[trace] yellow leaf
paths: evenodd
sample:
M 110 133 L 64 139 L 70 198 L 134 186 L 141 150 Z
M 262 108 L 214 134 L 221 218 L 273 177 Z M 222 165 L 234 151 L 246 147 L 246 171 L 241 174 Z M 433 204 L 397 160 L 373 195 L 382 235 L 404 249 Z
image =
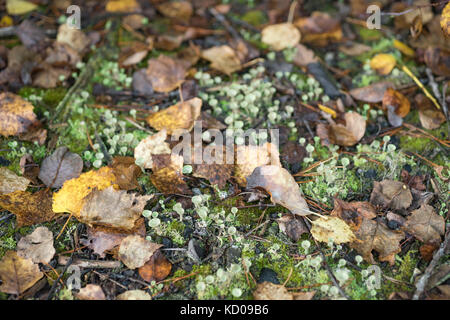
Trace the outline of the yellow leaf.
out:
M 442 29 L 444 33 L 447 37 L 450 36 L 450 1 L 445 7 L 442 12 L 440 23 Z
M 10 14 L 15 15 L 20 15 L 25 14 L 36 9 L 37 5 L 33 3 L 27 1 L 21 0 L 7 0 L 6 3 L 7 12 Z
M 337 116 L 336 112 L 332 109 L 321 104 L 318 104 L 318 107 L 323 111 L 331 115 L 332 115 L 333 118 L 336 118 Z
M 396 48 L 405 55 L 410 57 L 414 57 L 415 55 L 415 51 L 404 43 L 395 39 L 394 38 L 393 44 L 395 48 Z
M 356 238 L 354 234 L 348 225 L 341 219 L 337 217 L 322 217 L 312 222 L 313 225 L 311 229 L 311 233 L 317 241 L 326 242 L 330 240 L 337 244 L 345 243 L 354 241 Z
M 92 192 L 95 187 L 98 190 L 103 190 L 113 185 L 115 188 L 119 188 L 114 184 L 115 178 L 112 168 L 104 167 L 97 171 L 90 171 L 82 174 L 77 178 L 66 181 L 61 189 L 53 195 L 53 212 L 58 213 L 67 212 L 71 213 L 76 217 L 78 217 L 84 204 L 84 198 Z
M 0 21 L 0 27 L 8 27 L 13 25 L 13 20 L 10 16 L 6 15 L 5 16 L 4 15 Z
M 383 75 L 388 75 L 396 65 L 396 60 L 394 56 L 390 54 L 377 54 L 370 62 L 370 67 L 378 73 L 378 74 Z
M 140 7 L 139 3 L 135 0 L 110 0 L 106 5 L 105 11 L 110 12 L 130 12 L 139 11 Z

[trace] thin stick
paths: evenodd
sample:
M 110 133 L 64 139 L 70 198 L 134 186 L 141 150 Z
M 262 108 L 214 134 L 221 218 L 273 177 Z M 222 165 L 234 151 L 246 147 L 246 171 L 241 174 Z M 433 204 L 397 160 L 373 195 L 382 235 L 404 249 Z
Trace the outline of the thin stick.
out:
M 291 3 L 289 10 L 288 18 L 287 22 L 290 23 L 292 23 L 294 16 L 296 7 L 298 3 L 299 2 L 295 1 Z
M 56 238 L 57 241 L 65 229 L 68 223 L 73 215 L 71 212 L 63 227 Z
M 111 261 L 95 260 L 77 259 L 73 259 L 72 264 L 81 268 L 106 268 L 111 269 L 120 268 L 122 265 L 120 261 Z M 58 263 L 61 265 L 66 265 L 71 259 L 68 257 L 64 256 L 60 256 L 58 259 Z
M 288 276 L 283 284 L 283 287 L 285 287 L 285 286 L 289 280 L 293 272 L 293 268 L 291 267 L 290 271 L 288 275 Z
M 438 109 L 442 109 L 441 108 L 439 104 L 436 100 L 434 96 L 429 92 L 419 80 L 405 64 L 404 66 L 403 64 L 402 69 L 407 75 L 413 79 L 413 80 L 430 100 L 431 100 Z

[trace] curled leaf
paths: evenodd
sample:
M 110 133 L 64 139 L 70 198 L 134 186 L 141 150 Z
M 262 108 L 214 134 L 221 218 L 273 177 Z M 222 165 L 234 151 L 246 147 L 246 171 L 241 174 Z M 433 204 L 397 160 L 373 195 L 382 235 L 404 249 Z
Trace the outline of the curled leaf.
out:
M 343 146 L 353 146 L 364 136 L 366 128 L 366 120 L 362 116 L 355 112 L 346 112 L 345 115 L 345 125 L 339 124 L 331 125 L 329 129 L 329 137 L 331 142 Z
M 16 136 L 27 133 L 31 129 L 39 124 L 39 122 L 33 110 L 34 109 L 33 105 L 19 96 L 8 92 L 0 93 L 0 135 L 7 137 L 10 136 Z
M 211 62 L 211 68 L 215 69 L 224 73 L 225 74 L 230 75 L 234 72 L 239 71 L 242 67 L 241 62 L 236 53 L 232 48 L 226 45 L 222 45 L 203 50 L 201 54 L 202 58 Z
M 383 75 L 388 75 L 396 65 L 396 60 L 394 56 L 390 54 L 386 54 L 380 53 L 382 54 L 378 54 L 371 59 L 370 63 L 370 67 L 378 73 L 378 74 Z
M 374 187 L 370 198 L 370 202 L 375 205 L 379 205 L 385 208 L 390 208 L 396 210 L 406 209 L 411 205 L 412 201 L 412 195 L 408 187 L 403 183 L 399 181 L 388 180 L 384 180 L 380 182 L 374 181 Z

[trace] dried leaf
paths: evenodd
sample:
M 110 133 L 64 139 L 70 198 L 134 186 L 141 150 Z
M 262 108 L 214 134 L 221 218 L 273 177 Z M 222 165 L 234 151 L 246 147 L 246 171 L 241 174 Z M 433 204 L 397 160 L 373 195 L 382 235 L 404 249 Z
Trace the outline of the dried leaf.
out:
M 55 88 L 61 84 L 61 78 L 67 79 L 71 74 L 70 70 L 68 70 L 61 68 L 56 68 L 50 66 L 36 73 L 33 78 L 33 85 L 42 88 L 48 89 Z
M 39 124 L 36 116 L 33 111 L 33 105 L 19 96 L 8 92 L 0 93 L 0 135 L 7 137 L 10 136 L 15 136 L 27 133 L 31 129 Z
M 170 273 L 172 268 L 172 265 L 166 257 L 162 254 L 160 250 L 157 250 L 151 257 L 143 266 L 139 268 L 139 274 L 144 280 L 148 282 L 155 281 L 161 281 L 165 279 Z
M 140 11 L 140 6 L 137 0 L 109 0 L 106 5 L 105 10 L 108 12 L 131 12 Z
M 298 218 L 298 217 L 290 215 L 285 215 L 277 220 L 280 230 L 285 234 L 292 240 L 296 242 L 300 239 L 301 235 L 309 232 L 303 221 Z
M 441 124 L 446 121 L 445 115 L 439 110 L 435 107 L 429 98 L 422 94 L 418 94 L 415 98 L 415 101 L 418 108 L 419 118 L 422 126 L 426 129 L 433 130 L 439 128 Z
M 134 194 L 129 194 L 125 191 L 121 190 L 115 190 L 113 186 L 111 186 L 103 190 L 93 189 L 83 200 L 83 206 L 79 215 L 75 215 L 78 220 L 89 225 L 99 225 L 114 228 L 129 230 L 133 229 L 136 221 L 141 215 L 147 202 L 153 197 L 153 195 L 141 196 Z
M 406 222 L 403 227 L 403 230 L 415 236 L 416 238 L 425 243 L 440 243 L 442 237 L 445 233 L 445 219 L 441 216 L 435 213 L 434 209 L 429 205 L 423 204 L 419 209 L 412 211 L 410 216 L 406 220 Z
M 265 281 L 266 282 L 259 283 L 255 291 L 253 292 L 253 296 L 255 300 L 294 300 L 292 293 L 288 292 L 288 291 L 284 286 L 275 284 L 271 282 Z
M 408 187 L 403 183 L 399 181 L 388 180 L 384 180 L 380 182 L 374 181 L 374 185 L 372 193 L 371 192 L 370 202 L 375 205 L 379 205 L 385 208 L 390 208 L 396 210 L 406 209 L 411 205 L 412 201 L 412 195 Z
M 17 191 L 4 195 L 0 195 L 0 206 L 16 215 L 18 227 L 29 226 L 53 220 L 56 215 L 52 209 L 52 194 L 44 189 L 34 193 L 22 191 Z
M 93 284 L 87 284 L 85 287 L 81 288 L 79 292 L 76 295 L 77 298 L 81 300 L 106 300 L 106 297 L 101 287 L 101 286 Z
M 165 154 L 161 155 L 153 155 L 153 166 L 152 170 L 153 172 L 150 177 L 152 184 L 160 191 L 166 194 L 190 194 L 192 193 L 183 178 L 182 170 L 183 166 L 183 157 L 179 155 L 173 154 Z
M 308 64 L 317 62 L 319 61 L 315 54 L 313 50 L 309 49 L 305 46 L 301 44 L 297 44 L 296 47 L 296 53 L 293 60 L 294 64 L 300 67 L 306 67 Z
M 82 174 L 77 178 L 66 181 L 61 189 L 53 195 L 53 210 L 55 213 L 68 212 L 78 217 L 84 204 L 83 199 L 95 188 L 100 191 L 105 189 L 113 185 L 116 179 L 111 168 L 104 167 L 96 171 L 90 171 Z
M 146 292 L 142 290 L 128 290 L 121 294 L 116 297 L 116 300 L 152 300 L 152 299 L 151 295 Z
M 233 172 L 234 166 L 223 161 L 223 165 L 219 160 L 219 163 L 215 163 L 215 152 L 222 152 L 222 158 L 226 151 L 226 147 L 219 147 L 212 150 L 211 155 L 204 152 L 203 156 L 203 160 L 201 164 L 194 165 L 193 172 L 193 176 L 195 177 L 207 179 L 212 185 L 217 185 L 222 190 L 226 185 L 227 180 L 231 178 Z M 208 157 L 211 156 L 211 158 Z
M 346 202 L 342 200 L 336 198 L 334 201 L 334 208 L 332 212 L 331 211 L 331 216 L 335 216 L 339 217 L 343 220 L 350 226 L 353 228 L 359 228 L 363 218 L 372 219 L 376 217 L 376 211 L 374 206 L 368 202 Z
M 427 243 L 420 246 L 419 251 L 422 258 L 423 259 L 428 262 L 429 262 L 432 260 L 434 253 L 439 247 L 439 243 Z
M 403 118 L 404 117 L 409 113 L 410 109 L 410 103 L 408 99 L 402 94 L 400 92 L 395 90 L 391 88 L 387 88 L 384 94 L 382 102 L 383 103 L 383 107 L 387 109 L 389 108 L 389 105 L 393 109 L 396 115 Z
M 440 23 L 442 30 L 447 37 L 450 36 L 450 3 L 447 3 L 442 12 L 441 17 Z
M 294 214 L 300 215 L 302 216 L 310 214 L 309 208 L 302 195 L 301 190 L 295 180 L 287 170 L 279 166 L 269 165 L 264 165 L 256 168 L 247 180 L 247 188 L 262 188 L 270 194 L 272 202 L 279 204 L 287 208 Z
M 349 56 L 358 56 L 371 50 L 371 47 L 360 43 L 351 42 L 353 43 L 347 44 L 340 45 L 338 50 Z
M 353 146 L 364 136 L 366 128 L 366 120 L 362 116 L 355 112 L 346 112 L 344 118 L 345 116 L 345 126 L 341 124 L 331 125 L 329 129 L 329 137 L 331 142 L 338 145 L 343 146 Z
M 25 154 L 25 155 L 21 157 L 19 163 L 22 175 L 26 178 L 30 180 L 33 184 L 38 185 L 39 183 L 37 179 L 38 176 L 40 171 L 39 165 L 38 165 L 34 162 L 33 157 L 29 154 Z M 1 180 L 3 178 L 0 178 L 0 182 Z M 2 193 L 0 190 L 0 194 Z M 1 177 L 1 172 L 0 175 Z M 1 186 L 0 189 L 1 191 Z
M 141 168 L 135 164 L 136 160 L 132 157 L 116 156 L 118 157 L 114 157 L 110 166 L 116 179 L 115 182 L 121 190 L 132 190 L 138 188 L 139 184 L 137 180 L 140 176 L 142 172 Z
M 38 264 L 33 263 L 31 259 L 27 259 L 20 257 L 15 251 L 8 251 L 4 256 L 0 262 L 0 279 L 2 280 L 2 284 L 0 287 L 0 291 L 6 293 L 19 295 L 34 285 L 37 281 L 43 277 L 43 273 L 40 272 Z
M 137 162 L 146 169 L 150 169 L 153 167 L 153 163 L 152 156 L 160 154 L 170 154 L 171 150 L 169 144 L 165 142 L 167 137 L 167 133 L 166 129 L 162 129 L 162 130 L 155 134 L 151 135 L 144 139 L 139 142 L 134 151 L 134 156 Z
M 25 191 L 30 183 L 30 180 L 23 177 L 17 175 L 6 167 L 0 167 L 0 195 L 5 194 L 11 193 L 15 191 Z
M 203 50 L 201 54 L 202 58 L 207 60 L 211 62 L 211 68 L 215 69 L 228 75 L 231 75 L 233 72 L 241 70 L 242 68 L 241 62 L 236 53 L 232 48 L 226 45 L 222 45 Z
M 442 49 L 437 47 L 433 47 L 429 46 L 425 52 L 424 59 L 427 66 L 432 70 L 434 74 L 444 76 L 450 76 L 450 50 Z
M 334 243 L 339 244 L 343 243 L 347 243 L 355 240 L 355 235 L 347 224 L 341 219 L 337 217 L 330 216 L 330 217 L 319 218 L 319 219 L 312 221 L 311 233 L 316 240 L 319 241 L 328 243 L 330 240 Z
M 180 102 L 166 109 L 157 112 L 151 115 L 146 119 L 149 125 L 158 130 L 166 129 L 168 134 L 172 134 L 178 130 L 183 129 L 189 131 L 193 128 L 195 122 L 200 115 L 202 104 L 202 100 L 197 97 L 183 102 Z
M 126 67 L 129 66 L 135 65 L 139 63 L 147 56 L 148 52 L 148 50 L 142 50 L 144 51 L 140 51 L 136 52 L 128 57 L 122 62 L 122 66 Z
M 169 92 L 177 88 L 184 82 L 186 74 L 186 64 L 182 61 L 178 59 L 174 59 L 164 55 L 161 55 L 157 58 L 153 58 L 148 61 L 147 76 L 152 85 L 153 89 L 157 92 Z
M 299 18 L 299 19 L 295 21 L 295 25 L 299 28 L 302 35 L 302 43 L 309 43 L 316 46 L 325 46 L 330 43 L 337 42 L 341 41 L 343 36 L 342 31 L 339 19 L 332 18 L 328 13 L 318 12 L 317 11 L 312 13 L 310 17 Z
M 133 269 L 139 268 L 143 266 L 151 257 L 162 245 L 154 243 L 148 241 L 142 237 L 135 235 L 130 235 L 124 239 L 120 245 L 118 254 L 119 258 L 128 268 Z
M 53 246 L 53 233 L 46 227 L 38 227 L 30 234 L 20 239 L 17 245 L 17 254 L 22 257 L 26 259 L 31 259 L 35 263 L 42 263 L 46 264 L 50 262 L 56 252 Z
M 6 7 L 8 14 L 15 15 L 21 15 L 25 14 L 34 10 L 38 7 L 37 5 L 29 1 L 21 0 L 7 0 L 6 3 Z
M 382 101 L 385 92 L 388 88 L 392 88 L 393 84 L 389 82 L 378 82 L 365 87 L 359 88 L 354 89 L 350 90 L 350 93 L 353 98 L 360 101 L 372 103 L 377 103 Z
M 378 73 L 378 74 L 383 75 L 388 75 L 396 65 L 396 60 L 394 56 L 390 54 L 386 54 L 380 53 L 382 54 L 378 54 L 371 59 L 370 63 L 370 67 Z
M 299 30 L 291 23 L 282 23 L 280 24 L 270 25 L 264 28 L 261 33 L 261 41 L 269 46 L 272 50 L 279 51 L 289 47 L 293 47 L 299 43 L 301 38 L 301 34 Z
M 44 159 L 42 163 L 39 177 L 47 187 L 61 188 L 65 181 L 76 178 L 81 174 L 83 167 L 83 161 L 80 156 L 69 151 L 67 147 L 58 147 L 52 155 Z
M 193 13 L 193 9 L 192 4 L 188 1 L 175 1 L 173 2 L 165 2 L 157 6 L 157 9 L 165 16 L 169 18 L 181 20 L 187 22 L 191 17 Z
M 90 42 L 89 38 L 80 30 L 70 27 L 66 24 L 62 24 L 58 29 L 58 32 L 56 41 L 59 43 L 63 43 L 68 45 L 77 52 L 80 53 L 82 52 L 89 46 Z

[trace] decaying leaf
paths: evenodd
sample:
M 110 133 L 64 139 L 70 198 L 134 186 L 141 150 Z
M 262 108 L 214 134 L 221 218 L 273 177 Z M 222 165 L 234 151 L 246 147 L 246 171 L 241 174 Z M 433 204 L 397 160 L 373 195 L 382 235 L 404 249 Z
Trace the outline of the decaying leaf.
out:
M 142 237 L 135 235 L 130 235 L 123 240 L 120 245 L 118 254 L 119 258 L 128 268 L 133 269 L 139 268 L 143 266 L 151 257 L 162 245 L 154 243 L 148 241 Z
M 157 58 L 153 58 L 148 61 L 147 76 L 151 83 L 153 88 L 157 92 L 169 92 L 177 88 L 184 82 L 186 74 L 186 64 L 182 61 L 178 59 L 174 59 L 165 55 L 161 55 Z
M 82 174 L 77 178 L 66 181 L 58 192 L 53 195 L 53 211 L 57 213 L 68 212 L 78 217 L 83 206 L 83 199 L 95 188 L 99 191 L 103 190 L 113 185 L 116 179 L 111 168 L 107 167 L 103 167 L 97 171 L 90 171 Z
M 76 295 L 77 298 L 81 300 L 106 300 L 106 297 L 101 287 L 101 286 L 93 284 L 87 284 L 85 287 L 81 288 L 79 292 Z
M 279 24 L 269 25 L 262 30 L 261 35 L 262 36 L 261 41 L 266 44 L 272 49 L 276 51 L 279 51 L 289 47 L 293 47 L 299 43 L 301 38 L 301 34 L 299 30 L 291 23 L 281 23 Z
M 26 259 L 31 259 L 35 263 L 43 263 L 45 264 L 50 262 L 56 252 L 53 246 L 53 233 L 46 227 L 38 227 L 30 234 L 20 239 L 17 245 L 17 254 L 22 257 Z
M 155 281 L 161 281 L 165 279 L 170 273 L 172 268 L 172 265 L 166 257 L 162 254 L 160 250 L 157 250 L 151 257 L 143 266 L 139 268 L 139 274 L 144 280 L 148 282 Z
M 43 181 L 46 186 L 57 188 L 61 187 L 65 181 L 76 178 L 81 174 L 83 167 L 83 159 L 77 154 L 70 152 L 67 147 L 58 147 L 52 155 L 44 159 L 42 163 L 38 178 Z
M 348 44 L 344 44 L 339 46 L 339 51 L 340 51 L 347 55 L 352 56 L 358 56 L 371 50 L 371 47 L 360 43 L 351 42 L 353 43 Z
M 193 172 L 193 176 L 195 177 L 207 179 L 212 185 L 217 185 L 222 190 L 226 185 L 227 180 L 231 178 L 233 172 L 234 166 L 223 161 L 223 164 L 214 162 L 215 151 L 219 151 L 223 152 L 221 157 L 224 157 L 224 153 L 226 156 L 226 147 L 225 147 L 212 150 L 211 155 L 204 152 L 203 156 L 203 160 L 201 164 L 194 165 Z M 211 158 L 208 157 L 211 156 Z
M 110 166 L 116 179 L 115 182 L 121 190 L 132 190 L 138 188 L 139 184 L 137 180 L 140 176 L 142 172 L 141 168 L 135 164 L 136 160 L 132 157 L 117 156 L 113 158 L 113 160 Z
M 151 295 L 146 292 L 142 290 L 128 290 L 121 294 L 116 297 L 116 300 L 152 300 Z
M 415 101 L 418 108 L 419 118 L 421 124 L 425 129 L 432 130 L 439 128 L 441 124 L 446 121 L 445 115 L 439 110 L 435 107 L 429 98 L 422 94 L 418 94 L 415 98 Z
M 343 220 L 337 217 L 329 216 L 331 217 L 322 217 L 316 220 L 312 221 L 311 233 L 316 240 L 319 241 L 328 243 L 330 240 L 334 243 L 338 244 L 351 242 L 356 239 L 354 234 L 350 228 Z
M 0 93 L 0 135 L 7 137 L 10 136 L 15 136 L 27 133 L 31 129 L 39 124 L 39 122 L 33 110 L 34 108 L 32 104 L 19 96 L 8 92 Z
M 18 227 L 24 226 L 28 226 L 53 220 L 56 215 L 52 208 L 52 193 L 44 189 L 33 193 L 22 191 L 17 191 L 3 195 L 0 195 L 0 207 L 5 209 L 16 215 Z
M 450 35 L 450 3 L 447 3 L 442 12 L 441 17 L 440 23 L 442 30 L 447 37 L 449 37 Z
M 432 70 L 434 74 L 439 75 L 446 76 L 450 76 L 450 50 L 442 49 L 438 47 L 433 47 L 429 46 L 425 52 L 424 58 L 427 66 Z
M 30 180 L 23 177 L 17 175 L 6 167 L 0 167 L 0 195 L 10 193 L 16 191 L 25 191 L 30 183 Z
M 201 54 L 202 58 L 211 62 L 211 68 L 215 69 L 224 73 L 230 76 L 233 72 L 238 71 L 242 68 L 241 62 L 236 53 L 232 48 L 226 45 L 221 45 L 223 46 L 218 46 L 203 50 Z
M 412 211 L 410 217 L 409 215 L 403 227 L 405 231 L 413 235 L 422 242 L 429 243 L 433 242 L 440 243 L 442 237 L 445 233 L 445 219 L 441 216 L 435 213 L 434 209 L 429 205 L 423 204 L 419 209 Z
M 102 190 L 93 189 L 83 200 L 83 206 L 79 215 L 75 215 L 78 220 L 89 225 L 98 225 L 121 229 L 130 230 L 135 226 L 135 222 L 141 215 L 147 202 L 153 197 L 152 195 L 142 196 L 135 194 L 129 194 L 125 191 L 121 190 L 115 190 L 113 186 L 107 188 Z
M 172 134 L 178 130 L 185 130 L 190 131 L 193 127 L 195 122 L 200 115 L 202 104 L 202 100 L 197 97 L 183 102 L 180 102 L 166 109 L 157 112 L 151 115 L 146 119 L 149 125 L 158 130 L 166 129 L 167 134 Z
M 342 200 L 335 198 L 333 211 L 331 212 L 331 216 L 335 216 L 339 217 L 347 223 L 350 227 L 355 228 L 359 228 L 363 218 L 372 219 L 376 217 L 376 212 L 375 208 L 371 203 L 367 202 L 346 202 Z
M 374 181 L 374 185 L 372 193 L 371 192 L 370 202 L 375 205 L 379 205 L 385 208 L 390 208 L 396 210 L 406 209 L 411 205 L 412 201 L 412 195 L 408 187 L 403 183 L 399 181 L 388 180 L 384 180 L 380 182 Z
M 392 88 L 393 84 L 389 82 L 378 82 L 365 87 L 359 88 L 354 89 L 350 90 L 350 93 L 353 98 L 360 101 L 372 103 L 377 103 L 382 101 L 385 92 L 387 88 Z
M 302 42 L 311 44 L 317 46 L 324 46 L 334 42 L 338 42 L 342 40 L 343 35 L 339 19 L 336 19 L 327 13 L 317 11 L 312 13 L 310 17 L 304 17 L 300 18 L 295 21 L 295 25 L 299 28 L 302 35 Z
M 269 165 L 265 165 L 256 168 L 253 172 L 247 179 L 247 188 L 261 188 L 269 193 L 273 202 L 279 204 L 288 209 L 294 214 L 303 216 L 310 214 L 309 207 L 304 199 L 300 188 L 290 173 L 285 169 L 279 166 Z
M 166 194 L 176 193 L 183 194 L 190 194 L 192 193 L 185 181 L 183 179 L 182 166 L 183 168 L 183 157 L 179 155 L 173 154 L 164 154 L 160 155 L 153 155 L 153 165 L 152 169 L 153 173 L 151 174 L 150 179 L 153 185 L 160 191 Z
M 274 144 L 266 142 L 262 145 L 240 145 L 236 146 L 236 152 L 235 171 L 234 175 L 235 179 L 241 186 L 245 186 L 247 183 L 246 179 L 253 173 L 255 168 L 265 165 L 273 165 L 281 167 L 279 153 L 277 149 Z
M 404 117 L 409 113 L 410 109 L 410 103 L 408 99 L 401 93 L 391 88 L 387 88 L 384 94 L 382 102 L 384 108 L 389 109 L 390 107 L 394 111 L 396 115 L 402 118 Z
M 282 285 L 275 284 L 271 282 L 265 281 L 266 282 L 259 283 L 256 289 L 253 293 L 254 300 L 310 300 L 315 296 L 315 291 L 307 292 L 290 292 Z
M 364 136 L 366 128 L 366 120 L 362 116 L 355 112 L 347 112 L 344 117 L 345 119 L 345 126 L 341 124 L 337 124 L 329 126 L 329 137 L 331 142 L 338 145 L 343 146 L 353 146 Z
M 56 88 L 61 82 L 60 78 L 67 79 L 71 74 L 70 70 L 67 70 L 63 68 L 57 68 L 49 66 L 36 73 L 33 78 L 33 85 L 42 88 L 48 89 L 52 88 Z
M 157 9 L 165 16 L 169 18 L 181 20 L 187 22 L 193 14 L 193 9 L 192 4 L 188 1 L 175 1 L 173 2 L 163 2 L 162 4 L 158 5 Z
M 133 12 L 138 11 L 141 9 L 138 1 L 136 0 L 109 0 L 106 5 L 105 10 L 108 12 Z
M 134 156 L 139 164 L 143 166 L 143 168 L 150 169 L 153 167 L 153 163 L 152 156 L 160 154 L 170 154 L 171 150 L 169 144 L 165 142 L 167 135 L 167 129 L 163 129 L 155 134 L 151 135 L 144 139 L 139 142 L 134 151 Z
M 58 43 L 63 43 L 68 45 L 77 52 L 80 53 L 86 49 L 90 43 L 90 39 L 80 30 L 71 27 L 66 24 L 62 24 L 58 30 L 57 39 L 56 39 Z
M 308 64 L 318 62 L 319 60 L 316 56 L 313 50 L 312 50 L 308 48 L 302 44 L 297 44 L 295 48 L 296 48 L 296 53 L 293 60 L 294 64 L 300 67 L 307 67 Z
M 295 216 L 289 215 L 285 215 L 278 219 L 277 220 L 278 224 L 281 231 L 285 234 L 291 239 L 295 242 L 297 242 L 300 238 L 302 234 L 307 233 L 308 233 L 308 230 L 306 226 L 302 220 Z
M 33 263 L 32 259 L 27 259 L 20 257 L 15 251 L 8 251 L 4 256 L 0 262 L 0 279 L 2 280 L 2 284 L 0 287 L 0 291 L 6 293 L 19 295 L 31 287 L 40 279 L 45 275 L 41 272 L 40 272 L 38 264 Z
M 390 54 L 388 54 L 380 53 L 373 57 L 370 62 L 370 67 L 378 73 L 378 74 L 383 75 L 388 75 L 396 65 L 396 60 L 394 56 Z

